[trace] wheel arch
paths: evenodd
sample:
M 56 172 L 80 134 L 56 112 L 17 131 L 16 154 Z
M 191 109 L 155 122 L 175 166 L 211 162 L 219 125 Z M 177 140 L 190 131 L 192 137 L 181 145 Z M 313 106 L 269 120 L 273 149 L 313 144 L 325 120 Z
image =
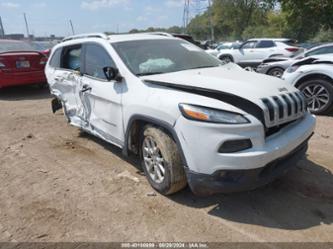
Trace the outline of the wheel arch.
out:
M 296 89 L 297 88 L 303 83 L 311 79 L 318 79 L 318 78 L 327 80 L 328 81 L 333 85 L 333 79 L 332 77 L 322 73 L 311 73 L 313 74 L 309 74 L 304 76 L 297 80 L 296 84 L 295 85 Z
M 152 125 L 159 128 L 163 129 L 168 135 L 170 135 L 175 142 L 179 150 L 182 160 L 183 166 L 187 167 L 186 159 L 183 151 L 181 145 L 180 141 L 176 132 L 173 126 L 165 121 L 161 120 L 151 117 L 143 115 L 135 114 L 129 119 L 125 135 L 125 143 L 123 149 L 123 154 L 127 157 L 130 151 L 134 152 L 135 154 L 139 154 L 140 135 L 144 126 L 147 125 Z
M 233 63 L 235 61 L 233 56 L 230 54 L 219 54 L 218 57 L 219 60 L 221 57 L 230 57 Z

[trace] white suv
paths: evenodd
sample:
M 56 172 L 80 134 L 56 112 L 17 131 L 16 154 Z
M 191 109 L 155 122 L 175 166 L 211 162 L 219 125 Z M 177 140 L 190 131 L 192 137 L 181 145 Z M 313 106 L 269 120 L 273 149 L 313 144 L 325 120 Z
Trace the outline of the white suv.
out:
M 69 123 L 121 148 L 125 156 L 130 152 L 140 155 L 144 172 L 153 188 L 165 195 L 174 193 L 184 188 L 188 183 L 194 193 L 204 195 L 220 192 L 231 192 L 252 189 L 268 183 L 294 166 L 296 161 L 306 153 L 309 138 L 313 133 L 315 125 L 315 118 L 307 112 L 304 98 L 299 90 L 279 79 L 246 71 L 232 63 L 225 65 L 199 48 L 186 41 L 171 37 L 141 34 L 109 36 L 101 35 L 86 35 L 70 37 L 54 48 L 46 68 L 46 74 L 52 94 L 56 97 L 52 102 L 54 112 L 62 107 Z
M 247 41 L 240 45 L 238 49 L 227 49 L 221 50 L 217 57 L 221 60 L 225 62 L 234 62 L 242 66 L 248 66 L 255 67 L 259 65 L 263 60 L 273 56 L 283 56 L 290 57 L 304 49 L 296 47 L 293 40 L 281 38 L 282 39 L 275 39 L 261 38 L 259 39 L 251 39 Z

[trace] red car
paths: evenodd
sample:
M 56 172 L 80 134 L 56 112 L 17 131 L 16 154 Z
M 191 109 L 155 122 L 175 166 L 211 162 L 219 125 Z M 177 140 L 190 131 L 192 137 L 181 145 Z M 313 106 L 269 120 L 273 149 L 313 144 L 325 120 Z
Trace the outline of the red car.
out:
M 46 78 L 44 72 L 44 68 L 48 58 L 43 53 L 36 51 L 31 45 L 27 43 L 22 41 L 6 40 L 0 40 L 0 88 L 12 86 L 22 85 L 39 84 L 46 84 Z

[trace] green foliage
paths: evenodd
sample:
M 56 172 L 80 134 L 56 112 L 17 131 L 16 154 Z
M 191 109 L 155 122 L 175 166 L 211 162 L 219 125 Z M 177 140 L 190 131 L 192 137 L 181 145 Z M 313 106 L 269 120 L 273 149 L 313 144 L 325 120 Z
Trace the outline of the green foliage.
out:
M 332 42 L 333 40 L 333 30 L 331 29 L 325 29 L 323 26 L 311 41 L 315 43 L 328 42 Z
M 316 36 L 316 39 L 330 39 L 330 32 L 333 28 L 333 0 L 215 0 L 212 5 L 213 21 L 217 40 L 227 40 L 246 39 L 254 37 L 288 37 L 303 41 L 309 40 Z M 190 23 L 187 31 L 198 39 L 208 39 L 210 35 L 209 26 L 209 19 L 208 12 L 194 18 Z M 317 34 L 320 27 L 322 27 L 322 31 Z

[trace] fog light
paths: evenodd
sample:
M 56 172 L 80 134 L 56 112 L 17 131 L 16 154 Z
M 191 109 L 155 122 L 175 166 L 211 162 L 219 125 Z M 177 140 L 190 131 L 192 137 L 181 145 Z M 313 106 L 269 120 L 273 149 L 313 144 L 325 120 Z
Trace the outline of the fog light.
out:
M 252 148 L 252 143 L 250 139 L 245 139 L 243 140 L 232 140 L 224 142 L 221 146 L 218 151 L 220 153 L 233 153 L 245 150 Z

